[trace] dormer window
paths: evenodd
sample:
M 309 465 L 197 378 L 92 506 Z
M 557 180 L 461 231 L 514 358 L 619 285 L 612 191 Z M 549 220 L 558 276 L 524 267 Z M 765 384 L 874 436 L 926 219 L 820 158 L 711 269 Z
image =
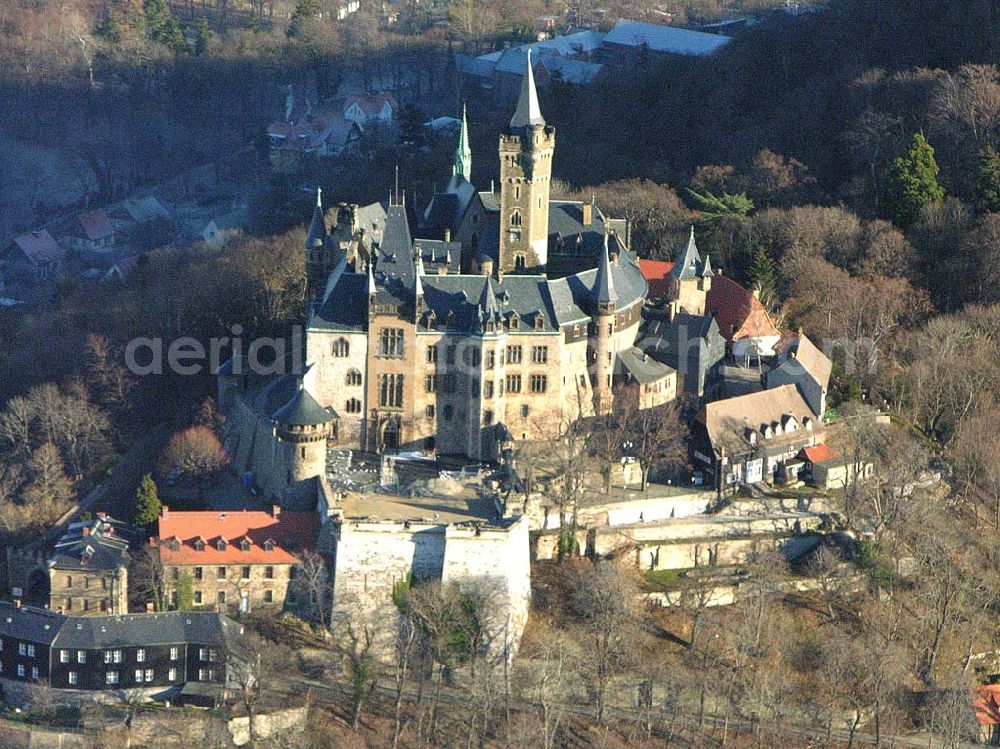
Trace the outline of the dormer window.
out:
M 748 441 L 750 445 L 757 445 L 757 434 L 753 429 L 748 429 L 746 436 Z
M 205 542 L 201 537 L 197 537 L 193 543 L 194 547 L 197 551 L 203 551 L 205 547 Z
M 765 439 L 771 439 L 773 436 L 773 431 L 770 425 L 765 425 L 761 431 Z
M 227 541 L 223 538 L 219 538 L 216 543 L 216 549 L 221 552 L 227 550 Z
M 509 327 L 513 330 L 517 330 L 519 326 L 519 315 L 515 312 L 510 315 L 509 321 Z
M 250 551 L 251 545 L 250 541 L 245 538 L 240 541 L 240 547 L 241 551 L 246 552 Z
M 544 317 L 541 312 L 536 312 L 534 319 L 534 329 L 538 331 L 542 330 L 544 326 Z
M 265 550 L 269 552 L 274 550 L 275 543 L 272 539 L 268 539 L 264 541 L 263 546 Z

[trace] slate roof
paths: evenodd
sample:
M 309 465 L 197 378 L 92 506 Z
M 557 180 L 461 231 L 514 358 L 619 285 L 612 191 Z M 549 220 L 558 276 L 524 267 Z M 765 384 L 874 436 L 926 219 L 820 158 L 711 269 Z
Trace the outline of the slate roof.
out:
M 129 559 L 128 550 L 130 539 L 135 533 L 134 529 L 107 516 L 73 523 L 56 543 L 53 554 L 49 560 L 49 565 L 56 569 L 90 571 L 97 570 L 114 571 L 128 564 Z
M 596 270 L 596 276 L 593 291 L 594 301 L 598 303 L 616 303 L 619 297 L 614 284 L 614 276 L 612 272 L 608 246 L 607 235 L 605 235 L 600 258 Z
M 630 20 L 620 19 L 604 37 L 602 44 L 629 47 L 648 46 L 649 50 L 687 56 L 704 56 L 712 54 L 730 42 L 731 37 Z
M 382 239 L 375 257 L 375 278 L 378 288 L 376 303 L 407 303 L 413 301 L 415 269 L 412 253 L 412 242 L 404 206 L 390 206 L 387 213 L 386 224 Z
M 457 229 L 476 193 L 475 187 L 461 174 L 454 174 L 443 192 L 437 193 L 433 196 L 422 217 L 420 224 L 420 228 L 425 231 L 432 231 L 443 234 L 445 229 L 449 229 L 454 233 Z
M 368 281 L 367 274 L 347 272 L 347 257 L 343 256 L 328 278 L 326 289 L 322 300 L 309 321 L 308 328 L 322 330 L 359 331 L 364 330 L 367 323 L 368 297 Z
M 321 406 L 309 392 L 300 383 L 299 389 L 289 402 L 273 413 L 272 418 L 275 422 L 284 425 L 304 426 L 311 425 L 322 425 L 332 421 L 336 418 L 336 414 Z
M 449 273 L 458 273 L 460 269 L 462 246 L 460 242 L 426 239 L 415 239 L 414 244 L 414 251 L 418 252 L 424 264 L 426 273 L 431 274 L 437 273 L 439 268 L 447 268 Z
M 515 111 L 510 121 L 510 128 L 520 128 L 532 126 L 545 126 L 545 120 L 540 110 L 534 78 L 531 60 L 531 51 L 529 47 L 523 68 L 524 72 L 520 93 Z
M 639 348 L 634 346 L 618 352 L 618 359 L 622 366 L 634 380 L 642 384 L 656 382 L 676 371 L 671 367 L 656 360 Z
M 705 266 L 695 241 L 694 227 L 692 227 L 688 242 L 675 263 L 671 271 L 672 276 L 680 280 L 691 280 L 703 277 Z
M 0 634 L 6 637 L 50 646 L 67 618 L 57 613 L 33 607 L 25 606 L 18 607 L 14 604 L 6 602 L 0 602 Z
M 551 74 L 557 76 L 564 82 L 580 85 L 592 83 L 603 70 L 603 65 L 581 60 L 567 59 L 560 57 L 547 57 L 544 61 L 545 67 Z
M 149 196 L 133 200 L 123 200 L 120 209 L 111 213 L 116 216 L 126 217 L 137 223 L 149 222 L 159 218 L 166 219 L 170 218 L 170 213 L 160 202 L 156 197 Z
M 14 238 L 13 242 L 30 261 L 37 264 L 60 262 L 64 256 L 65 252 L 55 241 L 51 235 L 45 228 L 39 231 L 35 231 Z
M 790 365 L 794 362 L 798 363 L 820 386 L 827 389 L 832 371 L 832 362 L 822 351 L 818 349 L 804 333 L 792 333 L 783 337 L 776 347 L 776 354 L 784 360 L 780 366 L 785 367 Z
M 317 187 L 316 198 L 316 204 L 307 234 L 305 243 L 307 249 L 318 248 L 322 248 L 326 240 L 327 233 L 322 202 L 322 195 L 321 188 Z
M 52 644 L 54 648 L 97 650 L 123 647 L 192 644 L 225 647 L 229 647 L 234 639 L 243 633 L 243 626 L 216 612 L 177 612 L 130 614 L 117 616 L 67 617 Z

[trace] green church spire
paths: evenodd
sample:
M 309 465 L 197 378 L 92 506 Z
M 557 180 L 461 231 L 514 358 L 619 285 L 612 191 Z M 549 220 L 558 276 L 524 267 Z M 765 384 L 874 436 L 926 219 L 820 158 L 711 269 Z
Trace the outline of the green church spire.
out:
M 453 170 L 454 175 L 462 175 L 467 181 L 471 181 L 472 157 L 468 136 L 468 131 L 465 105 L 463 103 L 463 109 L 459 140 L 458 145 L 455 152 Z

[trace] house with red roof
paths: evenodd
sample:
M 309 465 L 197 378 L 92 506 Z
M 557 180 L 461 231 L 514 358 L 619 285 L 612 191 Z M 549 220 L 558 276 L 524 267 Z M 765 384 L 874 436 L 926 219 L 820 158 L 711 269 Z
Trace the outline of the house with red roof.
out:
M 672 262 L 647 259 L 638 259 L 639 268 L 647 282 L 649 289 L 648 301 L 655 303 L 667 299 L 670 291 L 670 275 L 674 266 Z
M 54 278 L 62 267 L 66 252 L 54 239 L 47 229 L 40 229 L 14 238 L 3 255 L 10 276 L 36 281 Z
M 802 449 L 796 457 L 803 462 L 798 476 L 820 488 L 843 488 L 858 475 L 863 479 L 871 475 L 874 466 L 870 463 L 863 463 L 859 465 L 827 444 L 817 444 Z
M 773 356 L 781 335 L 755 292 L 746 289 L 728 277 L 716 274 L 706 296 L 706 312 L 716 319 L 721 333 L 728 342 L 731 356 L 736 360 L 748 364 L 761 358 Z
M 982 744 L 995 746 L 1000 745 L 1000 684 L 985 684 L 977 687 L 974 695 L 973 706 L 980 733 L 979 739 Z
M 320 527 L 319 516 L 314 512 L 291 512 L 275 507 L 270 511 L 173 511 L 165 506 L 158 521 L 158 533 L 149 542 L 158 552 L 163 572 L 165 597 L 171 606 L 183 605 L 182 591 L 190 588 L 194 607 L 216 607 L 221 611 L 237 610 L 244 612 L 261 607 L 282 607 L 287 601 L 290 583 L 303 553 L 315 549 Z

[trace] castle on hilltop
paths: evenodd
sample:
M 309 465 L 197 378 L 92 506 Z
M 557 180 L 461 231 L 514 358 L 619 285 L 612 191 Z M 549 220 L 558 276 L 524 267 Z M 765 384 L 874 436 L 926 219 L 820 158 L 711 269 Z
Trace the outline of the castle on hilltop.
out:
M 241 469 L 251 471 L 268 495 L 282 496 L 295 484 L 324 473 L 326 443 L 375 452 L 409 449 L 495 461 L 509 442 L 551 438 L 572 421 L 612 409 L 616 377 L 640 383 L 661 400 L 672 399 L 676 372 L 634 349 L 649 287 L 628 244 L 628 223 L 606 217 L 593 202 L 551 200 L 550 190 L 555 131 L 541 113 L 529 61 L 514 116 L 499 137 L 500 169 L 499 192 L 478 190 L 470 183 L 472 158 L 464 112 L 451 180 L 419 215 L 412 236 L 404 200 L 395 194 L 387 208 L 341 204 L 325 212 L 320 191 L 306 238 L 306 265 L 311 297 L 306 334 L 307 374 L 254 382 L 246 373 L 235 374 L 232 362 L 220 371 L 220 401 L 235 428 L 230 449 Z

